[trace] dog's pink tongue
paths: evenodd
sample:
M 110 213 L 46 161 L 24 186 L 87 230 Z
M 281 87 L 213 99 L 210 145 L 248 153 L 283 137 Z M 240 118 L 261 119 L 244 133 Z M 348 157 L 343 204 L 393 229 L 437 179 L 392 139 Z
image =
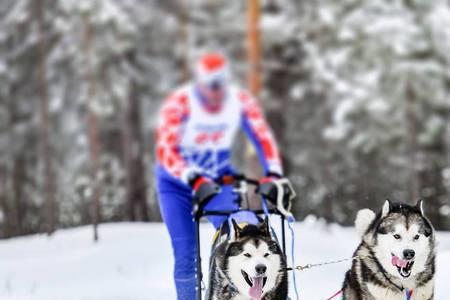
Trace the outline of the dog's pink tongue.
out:
M 260 300 L 262 295 L 263 281 L 263 277 L 254 277 L 253 280 L 253 285 L 249 290 L 249 294 L 252 299 L 253 300 Z
M 400 257 L 394 256 L 392 258 L 392 265 L 402 268 L 406 267 L 408 263 L 408 261 L 398 258 Z

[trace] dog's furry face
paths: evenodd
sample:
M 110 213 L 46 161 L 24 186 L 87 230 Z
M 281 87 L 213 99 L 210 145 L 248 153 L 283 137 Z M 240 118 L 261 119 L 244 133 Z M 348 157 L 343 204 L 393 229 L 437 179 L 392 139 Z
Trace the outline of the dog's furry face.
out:
M 227 274 L 234 285 L 242 296 L 248 297 L 248 299 L 260 299 L 267 293 L 272 290 L 279 284 L 280 276 L 280 271 L 283 266 L 281 250 L 276 242 L 272 240 L 268 227 L 267 220 L 259 226 L 248 225 L 243 228 L 239 228 L 237 224 L 233 222 L 235 233 L 235 238 L 230 244 L 227 251 L 228 263 Z
M 375 255 L 384 269 L 390 274 L 400 279 L 406 280 L 424 271 L 428 260 L 434 253 L 434 238 L 433 229 L 430 222 L 424 217 L 421 200 L 416 206 L 411 206 L 404 204 L 393 204 L 389 201 L 386 201 L 381 212 L 376 216 L 366 210 L 360 211 L 356 221 L 356 225 L 358 232 L 363 233 L 363 240 L 372 248 Z

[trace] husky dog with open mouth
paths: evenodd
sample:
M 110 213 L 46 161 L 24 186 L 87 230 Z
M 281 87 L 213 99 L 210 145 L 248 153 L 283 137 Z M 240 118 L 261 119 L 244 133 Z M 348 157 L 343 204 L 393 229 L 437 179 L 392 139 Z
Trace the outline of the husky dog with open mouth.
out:
M 347 272 L 343 287 L 343 299 L 348 300 L 432 300 L 434 292 L 435 256 L 435 236 L 433 227 L 424 214 L 421 200 L 415 206 L 399 203 L 393 203 L 387 200 L 384 205 L 381 212 L 377 215 L 369 209 L 359 210 L 355 223 L 356 229 L 363 239 L 354 255 L 354 259 L 351 270 Z
M 288 288 L 285 257 L 280 248 L 277 242 L 273 240 L 271 236 L 267 218 L 259 225 L 246 225 L 241 228 L 232 218 L 234 233 L 234 238 L 222 240 L 213 249 L 210 265 L 210 272 L 209 289 L 207 293 L 207 299 L 214 300 L 287 300 Z

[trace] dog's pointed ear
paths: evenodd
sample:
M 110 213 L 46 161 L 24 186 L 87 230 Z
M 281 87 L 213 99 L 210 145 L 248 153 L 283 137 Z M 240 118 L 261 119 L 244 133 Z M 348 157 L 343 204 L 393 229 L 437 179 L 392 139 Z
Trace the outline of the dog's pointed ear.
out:
M 357 214 L 357 216 L 355 222 L 355 227 L 358 234 L 361 237 L 366 233 L 369 228 L 371 224 L 375 219 L 376 215 L 372 210 L 368 209 L 361 209 Z
M 382 215 L 380 216 L 385 217 L 390 213 L 392 206 L 392 202 L 388 199 L 387 198 L 383 206 L 382 211 Z
M 236 239 L 240 238 L 241 230 L 241 229 L 234 219 L 232 217 L 231 220 L 233 226 L 235 239 Z
M 267 215 L 262 223 L 261 223 L 260 227 L 261 233 L 262 231 L 263 236 L 270 237 L 271 235 L 270 236 L 269 220 Z
M 424 216 L 423 201 L 421 198 L 420 201 L 419 199 L 415 207 L 417 208 L 422 216 Z

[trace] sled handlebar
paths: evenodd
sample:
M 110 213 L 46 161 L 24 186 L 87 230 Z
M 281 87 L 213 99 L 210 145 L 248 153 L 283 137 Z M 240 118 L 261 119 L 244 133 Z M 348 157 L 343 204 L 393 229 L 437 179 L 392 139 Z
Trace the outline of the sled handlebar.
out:
M 215 180 L 216 183 L 220 185 L 226 185 L 233 184 L 241 182 L 244 182 L 253 186 L 258 187 L 260 184 L 259 180 L 247 177 L 243 174 L 235 174 L 233 175 L 224 175 Z
M 215 214 L 216 215 L 225 215 L 230 214 L 236 211 L 217 211 L 205 213 L 203 209 L 209 202 L 212 198 L 220 192 L 219 186 L 226 185 L 234 185 L 233 192 L 240 195 L 240 197 L 248 193 L 248 185 L 252 185 L 258 188 L 260 184 L 258 180 L 249 178 L 244 175 L 240 174 L 236 174 L 234 175 L 225 175 L 220 177 L 213 182 L 218 186 L 207 186 L 208 189 L 206 193 L 203 191 L 201 196 L 198 197 L 194 196 L 193 212 L 195 219 L 199 219 L 203 216 Z
M 244 199 L 247 195 L 249 191 L 248 186 L 249 185 L 256 187 L 256 193 L 260 195 L 261 197 L 269 199 L 276 207 L 272 209 L 269 209 L 269 213 L 274 213 L 287 217 L 291 216 L 290 210 L 291 208 L 291 202 L 296 195 L 290 182 L 286 179 L 278 179 L 271 183 L 263 183 L 255 179 L 247 177 L 242 174 L 237 174 L 233 175 L 226 175 L 219 178 L 214 181 L 217 185 L 234 185 L 233 192 L 239 195 L 240 199 Z M 214 196 L 214 193 L 203 200 L 204 201 L 199 201 L 194 204 L 193 211 L 194 219 L 199 220 L 201 217 L 209 215 L 229 215 L 241 210 L 242 208 L 236 210 L 228 211 L 221 210 L 217 211 L 205 211 L 204 208 Z M 258 214 L 265 211 L 260 210 L 252 210 Z

